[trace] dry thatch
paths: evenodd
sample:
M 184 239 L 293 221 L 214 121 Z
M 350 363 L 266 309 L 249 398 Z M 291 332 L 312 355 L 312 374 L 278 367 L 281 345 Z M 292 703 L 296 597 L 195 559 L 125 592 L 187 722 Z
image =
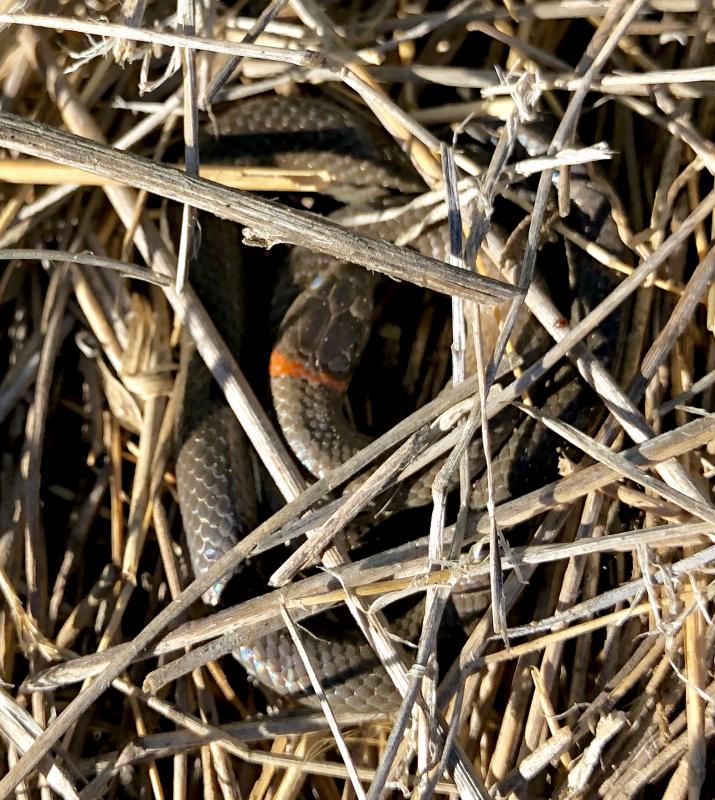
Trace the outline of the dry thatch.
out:
M 128 0 L 124 3 L 52 4 L 54 16 L 41 16 L 33 3 L 0 2 L 0 192 L 0 365 L 0 514 L 2 766 L 0 794 L 250 797 L 377 797 L 392 784 L 418 796 L 604 798 L 711 796 L 713 769 L 713 612 L 712 391 L 715 373 L 713 268 L 713 7 L 688 0 L 479 3 L 314 2 L 149 4 Z M 326 545 L 349 510 L 339 488 L 407 439 L 372 477 L 391 482 L 420 431 L 441 417 L 445 428 L 429 457 L 451 452 L 454 471 L 467 479 L 460 446 L 502 402 L 518 402 L 543 371 L 576 349 L 597 321 L 593 314 L 570 331 L 538 297 L 526 302 L 557 344 L 500 395 L 486 394 L 484 368 L 398 423 L 339 469 L 309 486 L 184 279 L 195 219 L 187 205 L 179 241 L 171 241 L 159 196 L 243 222 L 252 242 L 301 244 L 335 256 L 350 250 L 366 266 L 455 299 L 502 302 L 521 293 L 483 282 L 478 274 L 438 264 L 399 247 L 346 239 L 339 227 L 205 181 L 207 177 L 249 191 L 321 193 L 334 175 L 242 168 L 218 175 L 208 164 L 196 178 L 198 117 L 212 106 L 268 91 L 297 92 L 308 86 L 370 110 L 409 155 L 432 192 L 422 199 L 426 212 L 445 201 L 471 230 L 491 217 L 493 197 L 511 192 L 507 164 L 486 172 L 462 150 L 442 145 L 466 121 L 498 120 L 503 143 L 512 144 L 533 109 L 545 109 L 560 122 L 534 187 L 511 195 L 529 213 L 529 239 L 520 261 L 526 288 L 544 224 L 626 277 L 598 310 L 602 316 L 631 298 L 630 327 L 619 375 L 610 376 L 581 350 L 578 365 L 610 412 L 592 439 L 522 406 L 575 445 L 585 458 L 550 485 L 447 527 L 441 486 L 417 548 L 353 563 Z M 173 492 L 175 335 L 181 322 L 189 327 L 285 502 L 200 583 L 188 575 Z M 257 631 L 285 625 L 300 639 L 295 621 L 336 603 L 347 603 L 358 617 L 377 598 L 418 589 L 429 596 L 418 661 L 387 634 L 380 614 L 371 615 L 369 636 L 405 698 L 401 712 L 380 718 L 279 709 L 261 716 L 261 694 L 225 655 Z M 209 615 L 196 600 L 217 575 L 256 552 L 311 530 L 295 522 L 331 497 L 332 522 L 321 527 L 324 572 L 299 577 L 311 550 L 299 550 L 282 573 L 288 585 Z M 553 213 L 568 200 L 568 169 L 552 190 L 553 170 L 572 161 L 577 136 L 591 146 L 580 153 L 610 198 L 626 256 L 591 247 Z M 447 594 L 487 576 L 490 602 L 455 662 L 435 683 L 430 656 Z M 430 398 L 441 364 L 425 367 L 425 340 L 418 337 L 409 363 L 416 397 Z M 186 174 L 156 164 L 181 136 L 186 144 Z M 498 533 L 533 522 L 528 542 L 510 548 Z M 453 534 L 464 539 L 461 549 L 450 553 Z

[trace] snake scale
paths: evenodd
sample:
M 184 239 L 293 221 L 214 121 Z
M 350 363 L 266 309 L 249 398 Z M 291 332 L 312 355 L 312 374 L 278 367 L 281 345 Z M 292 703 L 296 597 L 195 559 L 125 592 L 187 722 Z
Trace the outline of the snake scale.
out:
M 290 279 L 303 284 L 283 320 L 270 359 L 270 380 L 276 419 L 287 442 L 306 470 L 319 477 L 371 441 L 352 427 L 344 413 L 345 394 L 368 338 L 374 313 L 374 292 L 379 280 L 364 269 L 296 248 L 291 257 Z M 327 170 L 339 179 L 333 193 L 342 202 L 367 203 L 377 193 L 413 194 L 425 189 L 401 153 L 375 125 L 332 103 L 316 99 L 268 97 L 246 101 L 217 118 L 218 138 L 208 141 L 202 155 L 206 160 Z M 202 573 L 256 523 L 255 492 L 247 439 L 188 337 L 183 339 L 179 382 L 183 400 L 178 427 L 177 484 L 180 508 L 194 572 Z M 230 348 L 241 359 L 245 299 L 242 282 L 240 229 L 236 225 L 202 215 L 200 248 L 190 267 L 190 279 Z M 386 711 L 400 701 L 388 676 L 359 632 L 348 628 L 333 633 L 328 641 L 305 637 L 305 644 L 334 709 Z M 511 408 L 494 421 L 493 432 L 497 503 L 542 485 L 555 474 L 556 445 L 553 436 Z M 248 672 L 280 695 L 311 701 L 313 693 L 304 666 L 286 632 L 267 635 L 233 653 Z M 594 415 L 595 400 L 567 362 L 535 390 L 534 402 L 547 412 L 578 425 Z M 582 254 L 572 259 L 563 311 L 571 321 L 594 306 L 613 288 L 615 279 Z M 619 240 L 602 194 L 585 182 L 574 182 L 575 214 L 580 231 L 609 249 L 617 248 Z M 515 347 L 525 363 L 531 363 L 549 344 L 545 332 L 526 315 L 516 332 Z M 596 356 L 611 362 L 621 325 L 616 317 L 608 319 L 589 343 Z M 448 238 L 445 223 L 426 229 L 412 244 L 427 254 L 444 260 Z M 363 229 L 370 234 L 393 240 L 407 223 L 403 217 L 394 222 Z M 428 475 L 410 489 L 406 503 L 415 504 L 429 499 Z M 408 614 L 401 621 L 400 635 L 415 636 Z M 214 586 L 204 599 L 214 605 L 225 586 Z M 477 478 L 473 503 L 479 506 L 480 482 Z

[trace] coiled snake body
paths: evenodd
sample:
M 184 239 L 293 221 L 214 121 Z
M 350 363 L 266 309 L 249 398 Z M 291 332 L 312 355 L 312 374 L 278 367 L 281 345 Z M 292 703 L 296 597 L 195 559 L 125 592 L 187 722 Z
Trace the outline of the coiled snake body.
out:
M 343 412 L 345 392 L 370 333 L 376 278 L 363 269 L 296 249 L 293 258 L 294 272 L 313 272 L 313 278 L 293 302 L 284 319 L 270 359 L 271 389 L 277 418 L 286 440 L 304 467 L 317 476 L 338 465 L 370 441 L 349 424 Z M 363 202 L 375 191 L 419 192 L 420 183 L 396 148 L 368 124 L 332 104 L 317 100 L 274 98 L 246 101 L 218 120 L 219 140 L 204 150 L 204 157 L 217 160 L 327 169 L 341 180 L 335 192 L 341 201 L 359 196 Z M 180 379 L 183 402 L 178 428 L 177 485 L 183 522 L 194 571 L 201 573 L 255 524 L 256 502 L 246 438 L 190 340 L 183 340 Z M 383 711 L 399 703 L 399 696 L 377 658 L 357 631 L 345 630 L 322 642 L 306 637 L 305 644 L 334 707 Z M 230 347 L 240 359 L 244 300 L 239 266 L 240 232 L 236 226 L 204 215 L 201 220 L 201 248 L 191 267 L 190 279 Z M 555 449 L 552 438 L 528 419 L 516 424 L 518 412 L 508 409 L 495 423 L 492 433 L 496 447 L 497 503 L 544 483 L 554 471 Z M 277 633 L 242 647 L 234 654 L 250 673 L 279 694 L 306 700 L 313 694 L 302 662 L 287 634 Z M 536 402 L 550 413 L 575 423 L 593 411 L 594 401 L 567 364 L 537 391 Z M 571 316 L 591 309 L 613 287 L 613 279 L 583 256 L 575 260 L 570 277 Z M 618 240 L 600 194 L 585 184 L 578 189 L 582 231 L 608 246 L 617 247 Z M 546 347 L 548 336 L 527 318 L 517 334 L 516 347 L 527 364 Z M 432 227 L 412 245 L 439 259 L 446 256 L 447 234 L 445 225 Z M 600 358 L 611 357 L 619 330 L 619 320 L 610 319 L 592 344 Z M 367 231 L 388 238 L 396 236 L 394 223 Z M 409 492 L 409 503 L 430 495 L 420 485 Z M 224 584 L 213 587 L 205 599 L 212 604 L 218 601 Z

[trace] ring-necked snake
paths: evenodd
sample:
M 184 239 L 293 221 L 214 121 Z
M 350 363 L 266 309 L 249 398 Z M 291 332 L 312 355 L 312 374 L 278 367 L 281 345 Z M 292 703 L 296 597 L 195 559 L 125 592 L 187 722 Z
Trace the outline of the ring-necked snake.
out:
M 373 297 L 377 280 L 369 271 L 297 249 L 292 256 L 293 273 L 308 274 L 308 281 L 286 313 L 270 358 L 270 382 L 276 418 L 287 442 L 304 468 L 317 477 L 347 459 L 371 440 L 353 428 L 344 413 L 345 394 L 369 336 L 374 313 Z M 209 145 L 203 156 L 216 160 L 300 168 L 323 168 L 339 178 L 336 193 L 341 201 L 369 202 L 378 193 L 415 193 L 421 184 L 398 149 L 375 126 L 331 103 L 314 99 L 272 97 L 245 101 L 217 119 L 219 138 Z M 256 499 L 247 439 L 188 338 L 183 341 L 179 383 L 183 401 L 178 428 L 177 485 L 181 512 L 193 569 L 200 574 L 256 523 Z M 190 279 L 225 339 L 239 359 L 243 343 L 244 296 L 240 270 L 241 234 L 237 226 L 205 215 L 201 218 L 201 247 L 191 266 Z M 398 703 L 400 698 L 377 658 L 356 629 L 334 632 L 328 641 L 306 637 L 305 644 L 334 707 L 384 711 Z M 540 486 L 554 474 L 557 456 L 552 436 L 510 408 L 494 424 L 496 503 Z M 304 699 L 312 697 L 311 683 L 287 632 L 268 635 L 234 653 L 248 671 L 279 694 Z M 536 390 L 535 403 L 576 425 L 595 410 L 594 398 L 567 363 Z M 586 312 L 612 290 L 615 279 L 582 253 L 571 259 L 565 303 L 569 318 Z M 620 245 L 603 196 L 584 180 L 573 191 L 575 223 L 584 235 L 612 249 Z M 545 349 L 549 339 L 538 325 L 527 318 L 520 328 L 514 345 L 527 364 Z M 612 360 L 621 324 L 616 316 L 605 323 L 590 344 L 600 359 Z M 431 227 L 412 244 L 430 255 L 445 259 L 447 242 L 446 224 Z M 375 227 L 367 232 L 392 239 L 406 223 L 398 218 L 395 223 Z M 215 604 L 224 588 L 216 585 L 205 599 Z M 409 493 L 413 498 L 430 496 L 419 488 Z M 409 635 L 410 620 L 404 618 L 401 633 Z

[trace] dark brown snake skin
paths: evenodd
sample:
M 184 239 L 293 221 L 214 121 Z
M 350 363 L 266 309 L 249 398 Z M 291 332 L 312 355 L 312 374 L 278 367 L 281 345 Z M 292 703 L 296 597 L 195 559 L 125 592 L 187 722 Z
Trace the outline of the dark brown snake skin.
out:
M 286 313 L 271 358 L 271 387 L 277 419 L 288 444 L 304 467 L 317 477 L 346 460 L 371 440 L 350 426 L 343 412 L 346 389 L 370 334 L 376 278 L 361 268 L 295 249 L 292 258 L 294 272 L 312 272 L 314 276 Z M 271 97 L 244 102 L 218 120 L 219 141 L 203 149 L 205 160 L 326 168 L 342 180 L 335 195 L 342 200 L 369 200 L 375 189 L 414 192 L 421 186 L 399 153 L 377 130 L 334 105 L 323 101 Z M 257 509 L 246 438 L 190 340 L 183 340 L 179 390 L 185 393 L 178 430 L 177 483 L 181 512 L 193 567 L 200 574 L 254 525 Z M 399 695 L 368 645 L 356 629 L 333 634 L 328 641 L 305 637 L 305 644 L 334 709 L 384 711 L 399 704 Z M 191 267 L 191 280 L 226 340 L 239 359 L 242 343 L 243 298 L 240 263 L 240 232 L 237 226 L 204 215 L 201 219 L 201 248 Z M 497 504 L 541 485 L 555 475 L 556 448 L 553 435 L 508 408 L 492 425 Z M 233 654 L 251 674 L 278 694 L 310 701 L 314 695 L 304 668 L 287 632 L 265 636 Z M 593 398 L 567 362 L 536 389 L 532 399 L 547 413 L 585 428 L 597 409 Z M 614 279 L 583 254 L 571 258 L 566 314 L 572 321 L 590 310 L 613 288 Z M 584 234 L 613 250 L 621 247 L 602 195 L 585 182 L 574 181 L 575 223 Z M 514 342 L 526 365 L 548 346 L 548 336 L 526 315 Z M 611 317 L 588 341 L 595 355 L 610 364 L 613 360 L 620 329 L 620 320 Z M 436 258 L 445 258 L 446 230 L 444 226 L 431 228 L 413 245 Z M 407 503 L 426 502 L 431 495 L 425 478 L 409 493 Z M 400 621 L 400 636 L 414 637 L 416 630 L 409 614 Z M 388 239 L 396 235 L 395 225 L 367 230 Z M 206 602 L 218 602 L 224 583 L 207 592 Z M 479 507 L 483 490 L 478 478 L 473 503 Z M 478 474 L 479 453 L 473 459 Z

